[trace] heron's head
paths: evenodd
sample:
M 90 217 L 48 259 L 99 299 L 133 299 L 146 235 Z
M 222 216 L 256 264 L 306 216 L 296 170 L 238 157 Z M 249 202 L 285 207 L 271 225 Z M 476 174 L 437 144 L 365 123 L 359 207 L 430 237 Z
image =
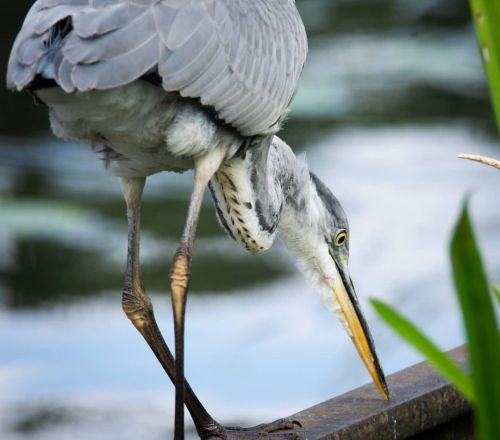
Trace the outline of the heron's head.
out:
M 312 183 L 299 189 L 301 196 L 297 198 L 302 206 L 290 209 L 288 215 L 295 217 L 285 222 L 285 240 L 297 256 L 302 270 L 309 276 L 320 289 L 327 307 L 336 314 L 346 329 L 372 378 L 384 399 L 388 399 L 388 391 L 383 372 L 376 354 L 374 344 L 366 322 L 362 314 L 348 268 L 350 232 L 347 217 L 339 201 L 331 191 L 311 172 L 308 181 Z M 295 228 L 293 232 L 289 230 L 291 226 Z

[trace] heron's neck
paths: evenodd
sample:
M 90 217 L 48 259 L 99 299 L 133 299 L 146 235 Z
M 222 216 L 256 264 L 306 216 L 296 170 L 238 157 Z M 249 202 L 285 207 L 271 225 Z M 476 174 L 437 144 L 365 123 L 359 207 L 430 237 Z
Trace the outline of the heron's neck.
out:
M 279 147 L 286 163 L 282 165 L 282 179 L 283 205 L 279 225 L 280 236 L 290 249 L 298 256 L 304 256 L 316 245 L 311 241 L 317 238 L 322 239 L 327 220 L 326 211 L 314 180 L 305 161 L 295 156 L 288 145 L 281 141 Z
M 223 164 L 212 180 L 210 185 L 220 223 L 231 237 L 238 241 L 248 250 L 253 253 L 262 251 L 272 246 L 278 228 L 281 236 L 292 250 L 308 243 L 306 238 L 312 235 L 305 231 L 316 231 L 320 227 L 324 209 L 306 164 L 297 158 L 287 144 L 275 136 L 271 142 L 263 140 L 262 144 L 253 146 L 242 156 L 238 156 Z

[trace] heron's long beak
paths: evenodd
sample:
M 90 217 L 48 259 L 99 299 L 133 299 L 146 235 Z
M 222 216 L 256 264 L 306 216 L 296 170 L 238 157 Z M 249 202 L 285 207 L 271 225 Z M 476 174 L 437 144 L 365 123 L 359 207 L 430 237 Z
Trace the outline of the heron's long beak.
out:
M 335 263 L 338 274 L 332 287 L 336 298 L 340 306 L 342 314 L 345 319 L 347 329 L 354 343 L 359 354 L 370 374 L 375 384 L 385 400 L 389 400 L 389 393 L 384 374 L 381 367 L 377 356 L 372 338 L 366 322 L 361 312 L 360 308 L 351 279 L 346 270 L 341 266 Z

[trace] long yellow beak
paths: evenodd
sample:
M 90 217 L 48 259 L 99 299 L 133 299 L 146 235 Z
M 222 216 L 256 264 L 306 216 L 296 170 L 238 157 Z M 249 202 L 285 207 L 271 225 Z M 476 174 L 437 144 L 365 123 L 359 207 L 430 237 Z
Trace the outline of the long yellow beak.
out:
M 342 282 L 336 282 L 333 287 L 334 293 L 340 306 L 343 315 L 346 321 L 348 331 L 361 358 L 379 391 L 385 400 L 389 400 L 389 393 L 384 374 L 381 367 L 377 356 L 372 338 L 365 320 L 362 314 L 351 282 L 345 275 L 342 270 L 337 267 Z

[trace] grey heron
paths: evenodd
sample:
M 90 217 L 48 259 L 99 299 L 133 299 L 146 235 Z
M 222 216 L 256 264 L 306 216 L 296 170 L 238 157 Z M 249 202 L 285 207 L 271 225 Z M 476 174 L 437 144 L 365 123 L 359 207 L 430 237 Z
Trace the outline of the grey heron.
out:
M 120 178 L 127 209 L 128 227 L 128 253 L 122 303 L 125 313 L 147 342 L 174 384 L 176 390 L 175 439 L 184 437 L 184 403 L 190 411 L 200 438 L 229 438 L 248 439 L 281 436 L 279 431 L 297 426 L 293 421 L 283 420 L 249 429 L 225 428 L 209 415 L 184 378 L 184 320 L 193 246 L 204 190 L 209 187 L 219 221 L 226 233 L 251 253 L 262 252 L 270 247 L 278 233 L 322 292 L 327 306 L 341 319 L 382 396 L 388 399 L 388 390 L 367 324 L 361 312 L 348 270 L 349 230 L 347 218 L 338 200 L 277 135 L 288 112 L 306 57 L 307 41 L 304 27 L 293 0 L 37 0 L 30 10 L 13 46 L 8 66 L 7 86 L 15 91 L 27 90 L 49 109 L 51 127 L 56 136 L 100 146 L 111 172 Z M 181 171 L 194 169 L 194 183 L 183 234 L 171 268 L 170 281 L 175 337 L 175 361 L 156 324 L 151 302 L 142 284 L 139 253 L 141 200 L 146 177 L 162 171 Z

